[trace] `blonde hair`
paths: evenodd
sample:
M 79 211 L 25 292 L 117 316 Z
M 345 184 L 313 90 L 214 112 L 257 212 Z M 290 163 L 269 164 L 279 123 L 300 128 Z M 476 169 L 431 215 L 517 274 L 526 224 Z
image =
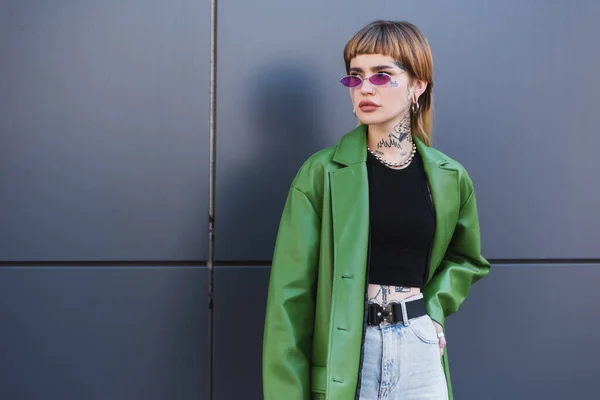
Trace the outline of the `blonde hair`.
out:
M 350 62 L 354 57 L 364 54 L 381 54 L 390 56 L 405 67 L 411 80 L 418 79 L 428 83 L 426 89 L 418 99 L 419 109 L 416 114 L 411 114 L 411 129 L 413 134 L 423 141 L 426 145 L 430 146 L 432 142 L 431 128 L 432 124 L 433 99 L 432 95 L 433 83 L 433 64 L 430 46 L 426 39 L 415 25 L 404 21 L 397 21 L 377 20 L 364 27 L 349 40 L 344 49 L 344 59 L 347 73 L 349 74 Z

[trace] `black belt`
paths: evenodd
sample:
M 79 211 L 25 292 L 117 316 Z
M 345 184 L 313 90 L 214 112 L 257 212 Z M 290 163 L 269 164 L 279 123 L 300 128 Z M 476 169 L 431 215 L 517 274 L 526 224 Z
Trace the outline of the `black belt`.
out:
M 389 303 L 383 307 L 378 304 L 368 304 L 368 316 L 367 321 L 368 325 L 378 325 L 382 322 L 386 322 L 392 324 L 400 322 L 405 323 L 402 308 L 402 303 Z M 406 316 L 407 320 L 422 316 L 426 314 L 425 302 L 423 298 L 420 299 L 406 302 L 403 303 L 406 308 Z

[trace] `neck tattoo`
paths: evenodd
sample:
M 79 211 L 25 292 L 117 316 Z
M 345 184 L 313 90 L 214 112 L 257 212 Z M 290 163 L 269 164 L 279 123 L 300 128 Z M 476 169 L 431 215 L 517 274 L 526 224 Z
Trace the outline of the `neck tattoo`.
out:
M 388 139 L 381 139 L 377 144 L 377 149 L 390 148 L 396 148 L 400 151 L 400 155 L 404 157 L 409 154 L 410 146 L 404 147 L 403 144 L 411 145 L 412 139 L 410 133 L 410 117 L 406 116 L 393 128 L 393 132 L 388 134 Z M 383 154 L 379 150 L 378 153 Z
M 388 134 L 388 139 L 381 139 L 377 144 L 377 149 L 373 150 L 367 146 L 367 151 L 374 155 L 377 160 L 390 167 L 395 168 L 404 167 L 410 163 L 416 153 L 416 146 L 412 139 L 410 128 L 410 117 L 406 116 L 393 128 L 393 132 Z M 393 162 L 389 161 L 384 158 L 385 154 L 381 150 L 384 148 L 394 148 L 399 150 L 398 154 L 402 157 L 402 160 L 398 162 Z M 406 148 L 402 145 L 407 144 Z

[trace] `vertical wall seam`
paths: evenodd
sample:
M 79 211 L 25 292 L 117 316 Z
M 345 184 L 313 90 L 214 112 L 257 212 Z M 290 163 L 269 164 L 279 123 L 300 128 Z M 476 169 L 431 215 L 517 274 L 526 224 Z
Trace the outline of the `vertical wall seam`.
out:
M 217 0 L 211 0 L 211 28 L 210 39 L 211 43 L 210 48 L 210 69 L 209 132 L 209 168 L 210 172 L 209 181 L 209 239 L 208 260 L 207 264 L 208 270 L 208 303 L 209 311 L 208 334 L 209 338 L 208 342 L 209 350 L 208 348 L 209 360 L 208 373 L 209 399 L 213 400 L 214 386 L 213 388 L 214 334 L 214 274 L 215 252 L 215 221 L 216 163 L 216 84 L 217 42 Z

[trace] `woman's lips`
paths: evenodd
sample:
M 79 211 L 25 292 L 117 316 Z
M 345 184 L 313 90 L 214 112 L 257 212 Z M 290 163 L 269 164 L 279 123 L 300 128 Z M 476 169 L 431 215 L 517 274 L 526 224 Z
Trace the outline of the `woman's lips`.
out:
M 358 106 L 362 112 L 372 112 L 376 110 L 379 106 L 379 105 L 371 101 L 368 101 L 364 100 L 360 102 Z

